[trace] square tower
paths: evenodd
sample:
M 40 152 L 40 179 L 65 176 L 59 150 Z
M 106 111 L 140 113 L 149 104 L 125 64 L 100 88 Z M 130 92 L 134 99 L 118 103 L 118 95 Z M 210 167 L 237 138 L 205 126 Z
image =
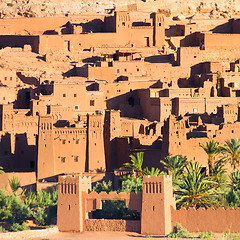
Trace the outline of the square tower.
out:
M 87 192 L 91 191 L 91 177 L 82 177 L 78 175 L 77 176 L 73 175 L 68 175 L 66 176 L 59 176 L 58 189 L 58 197 L 57 220 L 57 225 L 60 231 L 71 231 L 82 232 L 84 229 L 84 223 L 85 217 L 83 213 L 83 207 L 84 205 L 82 201 L 82 192 Z
M 172 182 L 172 176 L 165 176 L 163 175 L 158 177 L 156 176 L 143 176 L 143 182 L 142 203 L 141 226 L 141 234 L 152 235 L 165 235 L 171 232 L 172 228 L 171 223 L 171 206 L 176 207 L 175 200 L 173 195 Z

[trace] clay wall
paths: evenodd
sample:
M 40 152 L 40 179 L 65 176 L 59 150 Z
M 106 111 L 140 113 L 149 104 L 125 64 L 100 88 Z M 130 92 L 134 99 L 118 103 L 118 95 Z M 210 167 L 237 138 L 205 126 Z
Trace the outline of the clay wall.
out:
M 0 186 L 1 190 L 2 188 L 8 191 L 8 192 L 12 192 L 10 187 L 9 184 L 8 180 L 9 180 L 13 177 L 19 177 L 17 178 L 21 181 L 20 182 L 21 187 L 25 187 L 23 186 L 28 185 L 36 183 L 36 173 L 34 172 L 8 172 L 10 173 L 1 174 L 0 177 Z
M 54 145 L 48 147 L 52 147 L 54 152 L 53 151 L 55 166 L 55 171 L 50 175 L 56 175 L 60 173 L 73 172 L 78 172 L 80 173 L 85 171 L 86 167 L 86 141 L 87 143 L 86 134 L 86 129 L 82 128 L 79 129 L 75 128 L 74 129 L 68 128 L 69 129 L 63 128 L 53 128 L 53 136 L 54 140 L 52 144 Z M 52 143 L 45 143 L 47 145 Z
M 221 208 L 215 209 L 211 208 L 205 209 L 200 207 L 198 210 L 191 208 L 187 210 L 183 208 L 179 210 L 175 210 L 171 209 L 171 213 L 172 219 L 171 223 L 173 227 L 174 226 L 179 223 L 190 232 L 208 232 L 221 233 L 230 231 L 233 232 L 240 232 L 240 227 L 238 223 L 240 220 L 240 209 L 228 208 L 227 209 Z
M 23 36 L 17 35 L 0 35 L 0 48 L 11 47 L 19 47 L 24 48 L 24 45 L 29 45 L 32 47 L 32 51 L 38 53 L 39 51 L 39 36 L 31 36 L 27 35 Z
M 19 85 L 20 83 L 20 82 L 16 74 L 16 71 L 8 69 L 1 69 L 0 72 L 0 83 L 7 86 L 8 87 L 16 87 L 18 83 Z
M 83 23 L 91 21 L 96 18 L 102 20 L 104 20 L 105 15 L 78 15 L 80 16 L 59 17 L 55 17 L 33 18 L 23 18 L 1 19 L 0 22 L 0 34 L 2 35 L 11 34 L 20 35 L 24 35 L 43 34 L 45 31 L 54 30 L 64 25 L 68 22 L 81 22 Z
M 88 79 L 94 80 L 96 79 L 101 80 L 105 80 L 109 82 L 111 82 L 115 80 L 116 78 L 116 69 L 112 67 L 94 67 L 88 66 Z
M 131 232 L 140 232 L 141 230 L 141 222 L 137 220 L 133 221 L 129 220 L 116 220 L 98 219 L 86 219 L 85 222 L 85 231 L 115 231 L 126 232 L 124 231 Z
M 4 87 L 5 86 L 0 86 L 1 95 L 0 98 L 0 104 L 6 104 L 14 102 L 17 96 L 17 94 L 16 89 L 12 88 Z
M 225 49 L 240 48 L 239 37 L 240 37 L 239 34 L 219 34 L 215 33 L 217 34 L 204 34 L 204 42 L 205 50 L 207 50 L 210 48 L 214 48 L 216 49 L 221 48 Z
M 58 84 L 56 83 L 53 87 L 53 94 L 49 95 L 40 95 L 40 101 L 36 100 L 36 101 L 32 100 L 32 111 L 34 115 L 37 111 L 40 115 L 53 114 L 55 120 L 61 119 L 64 120 L 72 120 L 74 117 L 76 120 L 79 114 L 93 113 L 98 110 L 105 110 L 105 105 L 103 97 L 103 91 L 87 91 L 85 84 L 77 84 L 69 83 L 71 84 L 62 83 Z M 48 87 L 48 85 L 45 86 Z

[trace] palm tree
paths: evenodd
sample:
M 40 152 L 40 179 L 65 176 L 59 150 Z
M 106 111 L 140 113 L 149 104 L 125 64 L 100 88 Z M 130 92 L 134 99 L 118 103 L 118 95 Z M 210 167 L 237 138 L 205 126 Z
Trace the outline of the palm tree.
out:
M 232 138 L 230 139 L 232 140 L 226 140 L 223 146 L 219 149 L 221 149 L 222 156 L 223 154 L 222 158 L 225 162 L 229 162 L 233 168 L 235 170 L 238 165 L 239 165 L 240 161 L 240 141 L 237 137 L 236 139 Z
M 202 168 L 198 162 L 190 162 L 187 166 L 181 177 L 181 181 L 177 182 L 175 187 L 174 194 L 176 194 L 178 208 L 181 207 L 187 207 L 185 208 L 193 207 L 197 208 L 202 207 L 206 207 L 204 208 L 210 207 L 218 203 L 218 196 L 215 190 L 214 191 L 215 182 L 211 181 L 209 177 L 202 173 Z
M 224 162 L 221 160 L 217 160 L 219 161 L 216 161 L 212 167 L 212 174 L 211 178 L 213 181 L 217 183 L 217 184 L 216 188 L 220 188 L 224 187 L 227 181 L 227 177 L 226 170 L 224 167 Z
M 175 155 L 173 156 L 167 156 L 165 159 L 165 161 L 161 160 L 160 162 L 164 165 L 164 167 L 168 172 L 169 175 L 172 175 L 173 182 L 174 184 L 176 180 L 182 173 L 187 164 L 187 158 L 182 156 L 183 155 Z
M 216 141 L 212 140 L 210 140 L 210 141 L 205 144 L 207 145 L 205 145 L 202 143 L 200 143 L 200 145 L 207 154 L 208 156 L 208 161 L 209 175 L 212 176 L 213 172 L 213 166 L 214 162 L 213 162 L 215 155 L 216 155 L 220 152 L 220 148 L 219 145 Z
M 19 179 L 17 178 L 19 177 L 13 177 L 10 179 L 8 179 L 9 184 L 13 192 L 16 192 L 18 188 L 19 188 L 21 184 Z
M 3 167 L 0 166 L 0 174 L 4 174 L 6 172 L 3 171 Z
M 231 189 L 235 191 L 240 190 L 240 171 L 236 170 L 234 170 L 233 173 L 232 172 L 229 176 L 229 185 L 231 188 Z
M 144 152 L 138 152 L 130 155 L 131 161 L 131 163 L 125 163 L 123 164 L 125 168 L 129 168 L 136 172 L 138 177 L 144 176 L 143 175 L 143 171 L 142 167 L 143 161 Z
M 163 175 L 167 175 L 166 172 L 164 172 L 157 168 L 151 167 L 153 168 L 149 169 L 148 168 L 149 167 L 144 168 L 143 173 L 144 171 L 144 175 L 153 175 L 158 176 Z

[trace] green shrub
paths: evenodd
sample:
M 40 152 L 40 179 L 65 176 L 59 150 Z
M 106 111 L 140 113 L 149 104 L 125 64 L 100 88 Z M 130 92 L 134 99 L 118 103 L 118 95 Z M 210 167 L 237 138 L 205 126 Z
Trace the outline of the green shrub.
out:
M 236 191 L 232 189 L 231 189 L 227 191 L 226 190 L 223 194 L 223 197 L 226 203 L 229 207 L 236 207 L 234 208 L 240 207 L 240 190 L 236 190 Z
M 199 234 L 199 238 L 202 239 L 214 239 L 216 237 L 215 234 L 214 234 L 211 232 L 202 232 L 200 233 Z
M 102 202 L 102 209 L 94 211 L 93 214 L 93 218 L 98 219 L 103 219 L 101 218 L 108 219 L 115 219 L 134 220 L 139 220 L 140 218 L 140 213 L 136 212 L 138 211 L 128 209 L 126 208 L 125 201 L 117 200 L 105 200 L 103 201 Z
M 33 212 L 33 216 L 36 224 L 39 226 L 43 226 L 47 225 L 47 213 L 45 212 L 45 208 L 43 207 L 38 207 L 37 211 L 35 212 Z
M 26 230 L 30 230 L 30 227 L 24 223 L 23 224 L 13 223 L 9 229 L 9 231 L 14 232 Z
M 174 226 L 173 231 L 166 236 L 169 238 L 186 238 L 190 237 L 190 233 L 186 230 L 188 229 L 183 228 L 181 224 L 177 223 L 176 222 L 176 226 Z
M 29 218 L 30 214 L 30 210 L 28 206 L 15 194 L 9 195 L 7 192 L 0 190 L 0 219 L 4 221 L 4 220 L 10 223 L 20 223 L 20 224 L 25 220 Z
M 50 193 L 46 191 L 39 191 L 37 194 L 37 206 L 40 207 L 48 206 L 52 205 L 52 198 L 51 193 Z
M 25 204 L 31 208 L 33 208 L 37 206 L 37 200 L 36 193 L 31 191 L 30 191 L 25 195 L 24 202 Z
M 6 231 L 5 228 L 4 229 L 1 225 L 0 228 L 0 233 L 2 233 Z
M 101 182 L 97 182 L 97 184 L 93 187 L 93 191 L 97 192 L 98 193 L 102 192 L 103 191 L 108 193 L 112 191 L 113 191 L 112 181 L 109 180 L 107 184 L 104 180 L 101 184 Z
M 140 192 L 142 192 L 142 187 L 143 183 L 142 178 L 138 177 L 131 177 L 129 174 L 128 176 L 124 176 L 122 179 L 122 188 L 118 191 L 122 192 L 126 192 L 127 193 L 131 192 L 135 192 L 136 194 Z

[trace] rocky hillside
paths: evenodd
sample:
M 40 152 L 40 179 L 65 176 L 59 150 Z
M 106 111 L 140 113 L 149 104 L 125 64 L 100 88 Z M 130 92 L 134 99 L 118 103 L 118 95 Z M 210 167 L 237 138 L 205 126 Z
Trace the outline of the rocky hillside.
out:
M 227 15 L 228 17 L 234 14 L 240 10 L 240 0 L 203 0 L 199 1 L 195 0 L 147 0 L 144 1 L 138 0 L 68 0 L 0 0 L 0 18 L 23 17 L 35 17 L 58 16 L 63 16 L 67 14 L 70 14 L 74 15 L 88 12 L 89 13 L 104 13 L 108 12 L 112 9 L 118 9 L 127 10 L 127 5 L 131 5 L 131 9 L 147 9 L 151 11 L 156 11 L 159 9 L 163 9 L 173 16 L 177 14 L 190 15 L 200 14 L 198 13 L 209 15 L 209 17 L 223 17 Z

